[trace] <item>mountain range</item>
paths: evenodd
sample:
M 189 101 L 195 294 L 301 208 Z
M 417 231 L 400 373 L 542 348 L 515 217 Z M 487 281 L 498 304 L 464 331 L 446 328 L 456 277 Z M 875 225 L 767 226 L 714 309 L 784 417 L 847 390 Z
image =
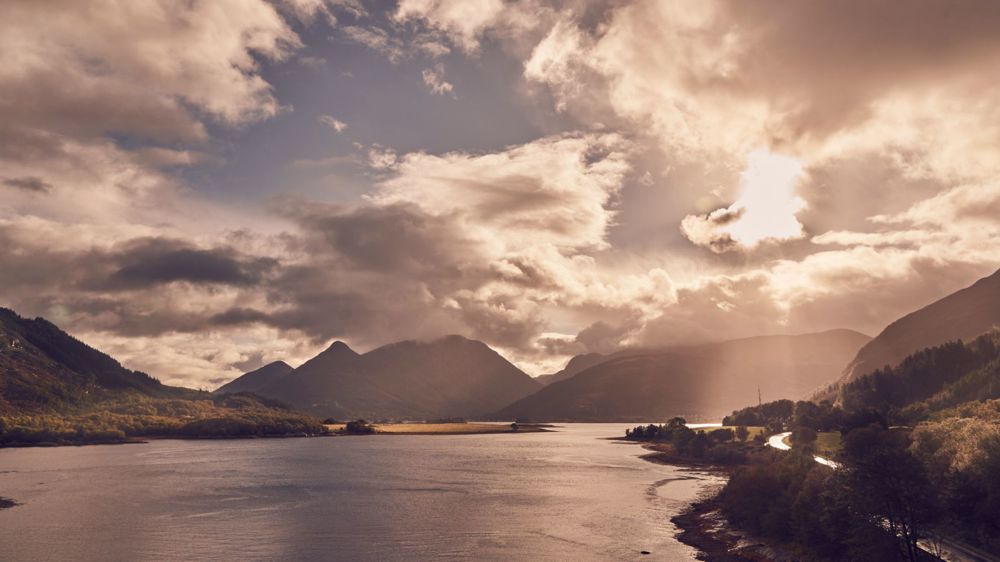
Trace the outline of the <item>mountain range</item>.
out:
M 816 334 L 764 336 L 662 350 L 623 351 L 580 371 L 496 412 L 495 417 L 502 419 L 522 419 L 538 421 L 649 421 L 679 415 L 694 419 L 718 417 L 737 407 L 758 401 L 758 388 L 762 399 L 803 398 L 836 377 L 846 362 L 869 340 L 868 336 L 849 330 L 833 330 Z
M 407 341 L 386 345 L 363 354 L 356 353 L 342 342 L 335 342 L 329 348 L 292 371 L 280 374 L 277 367 L 268 370 L 276 373 L 272 381 L 257 385 L 267 377 L 261 373 L 266 367 L 238 378 L 217 392 L 226 392 L 233 388 L 252 389 L 255 393 L 284 402 L 302 411 L 333 418 L 418 419 L 456 417 L 481 417 L 536 391 L 543 386 L 483 343 L 458 336 L 450 336 L 429 342 Z
M 652 420 L 675 415 L 706 419 L 756 401 L 759 389 L 761 399 L 800 398 L 827 385 L 817 397 L 834 399 L 845 384 L 886 365 L 895 365 L 914 352 L 959 339 L 968 341 L 1000 325 L 1000 276 L 1000 271 L 890 323 L 874 340 L 851 330 L 834 330 L 813 334 L 757 337 L 692 346 L 657 349 L 626 349 L 607 355 L 592 353 L 574 357 L 558 373 L 533 379 L 483 343 L 455 335 L 428 342 L 403 341 L 359 354 L 340 341 L 295 369 L 283 362 L 274 362 L 242 376 L 216 390 L 215 397 L 251 392 L 317 416 L 341 418 L 418 419 L 449 417 L 584 421 Z M 55 412 L 137 395 L 153 400 L 204 400 L 204 392 L 164 385 L 149 375 L 123 367 L 118 361 L 70 336 L 45 319 L 24 319 L 8 308 L 0 310 L 0 415 Z M 254 407 L 266 412 L 270 403 L 257 403 Z

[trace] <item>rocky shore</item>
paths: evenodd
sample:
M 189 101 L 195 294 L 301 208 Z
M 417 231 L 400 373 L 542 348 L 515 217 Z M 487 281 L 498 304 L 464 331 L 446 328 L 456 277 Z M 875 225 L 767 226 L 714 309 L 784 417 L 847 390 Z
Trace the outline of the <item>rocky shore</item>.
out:
M 698 558 L 707 562 L 793 562 L 801 559 L 776 547 L 767 545 L 732 527 L 722 514 L 715 496 L 719 490 L 713 490 L 710 496 L 702 499 L 693 504 L 683 513 L 670 519 L 681 530 L 676 539 L 699 550 Z
M 699 551 L 698 559 L 707 562 L 794 562 L 801 559 L 779 547 L 768 545 L 733 527 L 722 514 L 717 496 L 721 490 L 720 486 L 710 490 L 679 515 L 672 517 L 671 521 L 680 531 L 676 537 L 679 541 L 695 548 Z M 650 452 L 640 457 L 650 462 L 686 467 L 728 476 L 734 467 L 714 464 L 701 459 L 691 458 L 677 454 L 675 449 L 667 444 L 643 444 Z

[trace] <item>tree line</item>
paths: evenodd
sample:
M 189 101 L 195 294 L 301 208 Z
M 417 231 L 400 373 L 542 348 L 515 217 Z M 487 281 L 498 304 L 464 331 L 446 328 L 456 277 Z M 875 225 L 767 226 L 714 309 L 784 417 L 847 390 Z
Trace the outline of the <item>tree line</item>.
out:
M 1000 333 L 992 332 L 967 343 L 957 341 L 919 351 L 893 367 L 883 367 L 838 388 L 839 400 L 821 402 L 781 400 L 736 410 L 722 421 L 727 427 L 763 426 L 765 434 L 792 431 L 793 450 L 786 453 L 762 447 L 748 448 L 737 439 L 713 439 L 712 432 L 702 434 L 678 425 L 679 421 L 631 429 L 630 439 L 670 442 L 687 455 L 723 459 L 738 465 L 718 498 L 723 513 L 736 525 L 762 537 L 792 545 L 806 557 L 818 560 L 921 560 L 916 541 L 946 537 L 1000 554 Z M 836 471 L 813 461 L 813 443 L 821 432 L 839 432 L 843 446 L 836 459 L 840 466 Z

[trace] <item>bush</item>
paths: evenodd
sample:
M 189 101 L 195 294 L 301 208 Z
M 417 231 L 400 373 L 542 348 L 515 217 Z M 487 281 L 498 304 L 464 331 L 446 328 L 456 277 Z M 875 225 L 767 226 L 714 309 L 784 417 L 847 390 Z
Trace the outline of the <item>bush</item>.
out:
M 741 442 L 746 442 L 749 435 L 749 429 L 745 426 L 741 425 L 736 428 L 735 433 L 735 437 Z
M 345 432 L 352 434 L 375 434 L 375 427 L 362 419 L 357 420 L 346 423 Z
M 735 435 L 734 430 L 727 428 L 719 428 L 721 429 L 716 429 L 710 432 L 709 436 L 711 440 L 717 443 L 722 443 L 732 441 Z
M 818 436 L 816 430 L 809 427 L 798 427 L 792 432 L 791 441 L 796 447 L 812 448 L 816 441 Z

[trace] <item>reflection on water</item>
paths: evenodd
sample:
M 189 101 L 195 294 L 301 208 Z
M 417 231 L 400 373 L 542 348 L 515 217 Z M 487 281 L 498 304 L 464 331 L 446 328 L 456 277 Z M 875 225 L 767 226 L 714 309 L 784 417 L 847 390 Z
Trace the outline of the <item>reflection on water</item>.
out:
M 140 445 L 0 450 L 0 493 L 25 504 L 0 513 L 0 551 L 4 560 L 546 560 L 694 560 L 694 550 L 675 541 L 669 517 L 685 506 L 714 477 L 639 460 L 640 447 L 602 439 L 623 434 L 624 424 L 568 424 L 556 432 L 514 435 L 340 437 L 308 439 L 216 441 L 161 441 Z

